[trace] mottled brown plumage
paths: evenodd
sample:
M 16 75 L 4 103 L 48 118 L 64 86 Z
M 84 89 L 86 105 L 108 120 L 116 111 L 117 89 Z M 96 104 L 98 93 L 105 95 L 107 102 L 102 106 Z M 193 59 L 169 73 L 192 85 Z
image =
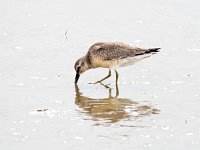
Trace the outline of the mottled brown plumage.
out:
M 116 42 L 114 43 L 97 43 L 90 47 L 88 54 L 90 54 L 95 57 L 99 57 L 103 60 L 114 60 L 123 59 L 123 58 L 135 56 L 135 54 L 141 53 L 146 51 L 143 49 L 132 47 L 126 44 L 120 43 L 116 43 Z
M 89 69 L 98 67 L 109 68 L 109 75 L 103 79 L 97 82 L 101 82 L 106 79 L 111 75 L 110 69 L 124 66 L 132 64 L 138 62 L 138 61 L 150 56 L 152 54 L 158 52 L 159 48 L 146 49 L 134 47 L 131 46 L 120 42 L 98 42 L 100 43 L 96 43 L 90 47 L 86 55 L 77 60 L 74 67 L 77 73 L 76 76 L 75 82 L 77 82 L 80 75 L 82 73 Z M 118 78 L 117 70 L 116 74 Z

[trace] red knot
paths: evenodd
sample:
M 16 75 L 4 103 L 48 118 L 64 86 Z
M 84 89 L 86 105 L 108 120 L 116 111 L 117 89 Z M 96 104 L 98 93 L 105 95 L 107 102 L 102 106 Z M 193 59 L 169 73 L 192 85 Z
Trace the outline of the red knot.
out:
M 116 74 L 116 84 L 118 80 L 118 73 L 116 69 L 119 67 L 123 67 L 129 65 L 131 65 L 158 52 L 160 48 L 147 48 L 149 49 L 135 47 L 119 42 L 99 42 L 94 44 L 89 48 L 89 49 L 86 55 L 82 57 L 77 60 L 74 66 L 76 72 L 75 83 L 77 83 L 80 76 L 80 74 L 84 73 L 86 70 L 100 67 L 109 69 L 109 73 L 107 76 L 100 80 L 94 83 L 100 83 L 111 76 L 111 69 L 114 69 Z

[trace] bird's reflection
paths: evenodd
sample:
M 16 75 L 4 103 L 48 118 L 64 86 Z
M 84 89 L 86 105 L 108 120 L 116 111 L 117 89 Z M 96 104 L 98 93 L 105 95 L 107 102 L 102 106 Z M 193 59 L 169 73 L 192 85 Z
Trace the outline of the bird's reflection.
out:
M 108 94 L 109 96 L 105 98 L 100 98 L 96 99 L 84 96 L 82 94 L 77 84 L 75 86 L 76 93 L 75 102 L 81 109 L 82 107 L 81 112 L 83 112 L 92 117 L 92 120 L 106 122 L 107 123 L 115 123 L 119 121 L 126 120 L 133 120 L 139 118 L 139 117 L 148 116 L 152 114 L 158 114 L 159 110 L 152 107 L 153 106 L 141 104 L 132 100 L 125 98 L 118 98 L 119 92 L 118 85 L 115 86 L 116 90 L 115 96 L 112 96 L 112 90 L 109 86 L 101 84 L 109 91 Z M 97 123 L 99 126 L 99 122 Z

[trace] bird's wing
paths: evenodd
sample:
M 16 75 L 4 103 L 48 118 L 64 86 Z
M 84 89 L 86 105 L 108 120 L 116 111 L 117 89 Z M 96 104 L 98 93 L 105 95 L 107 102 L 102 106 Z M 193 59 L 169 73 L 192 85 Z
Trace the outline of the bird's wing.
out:
M 130 46 L 126 44 L 117 42 L 111 43 L 105 43 L 101 42 L 103 43 L 96 43 L 90 47 L 89 52 L 92 57 L 97 57 L 103 60 L 114 60 L 121 59 L 129 57 L 133 57 L 137 55 L 145 53 L 146 49 L 143 49 Z

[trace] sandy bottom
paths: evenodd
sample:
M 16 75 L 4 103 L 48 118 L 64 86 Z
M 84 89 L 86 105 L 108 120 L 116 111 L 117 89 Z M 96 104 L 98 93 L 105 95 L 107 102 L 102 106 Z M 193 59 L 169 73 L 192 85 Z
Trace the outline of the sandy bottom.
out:
M 196 150 L 200 149 L 200 68 L 200 19 L 199 2 L 192 0 L 174 0 L 164 1 L 156 0 L 116 1 L 112 0 L 108 1 L 103 0 L 97 1 L 87 0 L 83 1 L 49 0 L 20 0 L 16 1 L 10 0 L 0 0 L 0 106 L 0 150 L 42 150 L 46 149 L 51 150 L 57 149 L 61 150 L 72 149 L 78 150 L 89 149 L 137 149 L 166 150 L 189 149 Z M 102 78 L 108 73 L 108 69 L 94 69 L 82 74 L 78 86 L 74 85 L 75 72 L 73 67 L 76 59 L 84 55 L 91 44 L 98 41 L 115 41 L 116 40 L 142 47 L 162 47 L 161 52 L 132 66 L 118 69 L 119 73 L 119 80 L 118 87 L 115 86 L 115 76 L 105 81 L 105 85 L 95 85 L 87 84 Z M 67 38 L 64 36 L 67 31 Z

